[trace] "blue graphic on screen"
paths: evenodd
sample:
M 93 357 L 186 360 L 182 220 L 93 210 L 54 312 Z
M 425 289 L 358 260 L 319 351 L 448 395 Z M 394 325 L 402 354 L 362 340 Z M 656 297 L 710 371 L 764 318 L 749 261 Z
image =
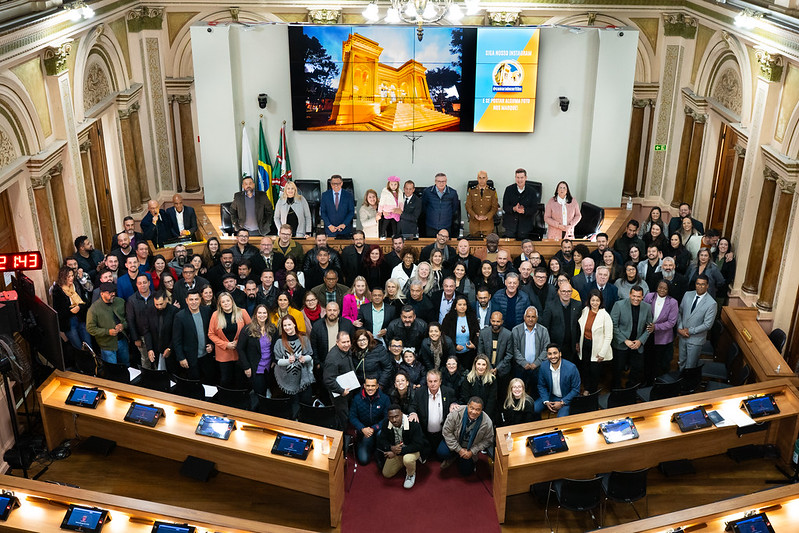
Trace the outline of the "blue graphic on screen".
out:
M 87 509 L 75 508 L 72 512 L 66 525 L 73 526 L 79 526 L 92 529 L 96 528 L 102 515 L 102 512 Z

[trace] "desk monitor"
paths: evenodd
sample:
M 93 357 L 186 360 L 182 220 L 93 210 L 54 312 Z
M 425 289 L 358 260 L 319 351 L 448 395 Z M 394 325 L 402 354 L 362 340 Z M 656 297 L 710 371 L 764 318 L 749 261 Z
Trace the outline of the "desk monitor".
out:
M 313 439 L 293 436 L 278 433 L 271 451 L 274 454 L 305 460 L 313 446 Z
M 158 521 L 156 521 L 150 533 L 195 533 L 196 529 L 194 526 L 190 526 L 187 524 L 176 524 Z
M 91 408 L 96 408 L 100 400 L 104 398 L 104 392 L 97 388 L 91 388 L 74 385 L 67 397 L 65 404 Z
M 10 514 L 13 509 L 19 506 L 19 501 L 13 494 L 9 492 L 4 491 L 0 496 L 0 521 L 6 521 Z
M 599 424 L 599 430 L 605 439 L 606 443 L 610 444 L 638 438 L 639 434 L 632 419 L 630 417 L 614 420 Z
M 779 413 L 780 411 L 773 396 L 774 395 L 768 395 L 742 400 L 742 407 L 746 410 L 750 417 L 755 418 Z
M 227 418 L 203 414 L 199 422 L 195 432 L 196 434 L 224 440 L 228 440 L 231 432 L 235 427 L 235 421 Z
M 672 420 L 676 422 L 681 432 L 686 432 L 703 428 L 711 427 L 713 424 L 704 408 L 700 406 L 695 408 L 677 413 L 674 414 Z
M 100 531 L 108 518 L 108 510 L 71 504 L 60 526 L 62 529 L 83 532 L 89 532 L 94 533 Z
M 527 442 L 528 446 L 532 449 L 534 457 L 538 457 L 563 452 L 568 450 L 568 446 L 565 438 L 561 430 L 554 431 L 528 437 Z
M 776 533 L 765 513 L 760 513 L 741 519 L 729 522 L 727 527 L 734 533 Z
M 163 409 L 150 405 L 146 405 L 134 402 L 133 402 L 130 407 L 123 420 L 133 423 L 150 427 L 155 427 L 160 419 L 165 416 Z

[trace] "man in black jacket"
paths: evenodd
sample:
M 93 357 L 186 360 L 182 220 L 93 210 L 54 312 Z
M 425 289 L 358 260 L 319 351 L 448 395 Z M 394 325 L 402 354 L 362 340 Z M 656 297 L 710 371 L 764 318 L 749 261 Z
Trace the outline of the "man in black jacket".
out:
M 324 366 L 326 358 L 330 349 L 328 340 L 333 332 L 339 332 L 343 331 L 349 334 L 354 334 L 354 328 L 352 322 L 348 319 L 340 316 L 340 306 L 335 302 L 330 302 L 325 307 L 325 317 L 317 321 L 313 326 L 311 330 L 310 337 L 313 353 L 314 365 L 317 369 Z
M 144 342 L 147 348 L 147 357 L 153 368 L 161 369 L 165 366 L 169 372 L 174 373 L 178 372 L 178 364 L 173 354 L 173 328 L 174 318 L 178 311 L 176 307 L 168 304 L 164 291 L 159 291 L 154 294 L 152 299 L 154 310 L 146 314 L 144 318 Z
M 406 489 L 412 488 L 415 483 L 416 471 L 416 464 L 424 445 L 424 436 L 420 424 L 416 421 L 410 421 L 408 416 L 402 413 L 400 406 L 396 404 L 391 404 L 388 409 L 387 418 L 382 425 L 378 435 L 377 450 L 382 453 L 385 460 L 381 470 L 383 476 L 387 478 L 393 477 L 404 467 L 406 471 L 405 481 L 403 485 Z
M 437 232 L 435 241 L 422 249 L 420 253 L 420 261 L 429 261 L 431 255 L 434 250 L 441 250 L 443 257 L 443 266 L 448 269 L 450 269 L 456 258 L 457 252 L 452 246 L 448 245 L 449 237 L 449 232 L 446 228 L 442 228 Z
M 558 299 L 553 301 L 545 310 L 540 322 L 550 334 L 550 343 L 555 343 L 561 347 L 562 356 L 574 364 L 578 363 L 579 326 L 578 321 L 582 312 L 582 304 L 571 297 L 573 289 L 570 283 L 564 281 L 558 288 Z
M 153 313 L 154 309 L 150 287 L 150 280 L 145 274 L 139 274 L 136 278 L 136 291 L 126 302 L 126 316 L 129 328 L 129 340 L 134 342 L 140 357 L 140 364 L 149 366 L 150 362 L 147 356 L 147 347 L 144 338 L 146 316 Z M 138 366 L 135 358 L 131 358 L 131 363 L 133 367 Z
M 329 259 L 330 263 L 335 270 L 340 271 L 342 267 L 340 254 L 335 250 L 328 246 L 328 236 L 324 233 L 318 233 L 315 238 L 315 246 L 306 252 L 302 262 L 302 270 L 308 272 L 317 262 L 317 252 L 321 249 L 327 249 L 329 253 Z M 300 268 L 299 263 L 295 267 Z
M 426 335 L 427 330 L 427 326 L 425 322 L 417 318 L 413 306 L 406 305 L 402 308 L 400 318 L 393 320 L 389 325 L 387 329 L 386 337 L 388 341 L 396 338 L 402 340 L 404 347 L 412 347 L 418 352 L 421 346 L 421 342 Z
M 180 308 L 185 308 L 185 301 L 186 297 L 191 290 L 195 289 L 201 292 L 204 287 L 210 283 L 204 278 L 197 275 L 194 265 L 188 263 L 184 265 L 182 272 L 182 279 L 175 280 L 173 292 L 173 303 Z
M 346 246 L 341 252 L 342 276 L 344 285 L 351 286 L 356 277 L 361 274 L 363 261 L 363 257 L 367 250 L 365 246 L 365 236 L 363 230 L 355 230 L 353 233 L 353 244 Z M 309 283 L 311 287 L 316 286 Z
M 350 353 L 351 343 L 350 334 L 345 331 L 339 331 L 336 337 L 336 344 L 330 351 L 324 361 L 323 381 L 326 388 L 331 395 L 333 404 L 335 408 L 338 429 L 345 430 L 349 416 L 349 397 L 351 390 L 344 388 L 337 382 L 337 378 L 354 370 L 353 362 Z
M 223 276 L 227 274 L 233 274 L 234 276 L 237 274 L 237 270 L 234 266 L 234 252 L 230 249 L 224 249 L 220 256 L 220 263 L 210 268 L 207 273 L 207 278 L 215 294 L 217 294 L 223 290 Z
M 436 369 L 430 369 L 426 375 L 426 386 L 415 390 L 412 397 L 408 419 L 419 423 L 425 436 L 425 445 L 422 452 L 422 457 L 426 459 L 433 456 L 442 439 L 441 431 L 445 420 L 449 413 L 458 407 L 456 399 L 456 393 L 449 387 L 441 385 L 441 372 Z
M 145 239 L 153 242 L 156 248 L 161 248 L 166 240 L 170 239 L 171 235 L 171 230 L 169 224 L 166 219 L 166 212 L 160 208 L 158 201 L 154 200 L 150 200 L 147 205 L 148 207 L 148 212 L 141 221 L 140 225 Z
M 217 379 L 216 364 L 212 355 L 213 345 L 208 336 L 210 318 L 212 313 L 209 307 L 200 305 L 201 298 L 198 290 L 192 288 L 186 298 L 186 306 L 175 315 L 173 326 L 173 344 L 176 360 L 188 379 L 199 380 L 207 384 L 215 384 Z
M 270 270 L 264 270 L 260 276 L 261 283 L 258 287 L 257 296 L 257 303 L 266 305 L 269 310 L 275 309 L 278 292 L 278 288 L 274 284 L 274 273 Z
M 245 293 L 237 286 L 237 276 L 233 274 L 225 274 L 222 279 L 222 288 L 224 292 L 228 292 L 232 297 L 234 302 L 239 309 L 246 309 L 247 297 Z
M 437 320 L 438 309 L 434 309 L 432 301 L 428 296 L 424 294 L 423 286 L 417 278 L 410 282 L 409 289 L 409 296 L 406 304 L 411 306 L 415 312 L 417 317 L 423 321 L 428 322 Z
M 515 171 L 515 184 L 509 185 L 504 191 L 502 203 L 504 213 L 503 222 L 506 237 L 516 239 L 526 239 L 533 230 L 535 213 L 540 199 L 533 187 L 526 185 L 527 173 L 525 169 L 520 168 Z
M 404 183 L 403 189 L 404 195 L 404 204 L 403 209 L 398 226 L 397 232 L 402 235 L 407 235 L 414 236 L 420 234 L 418 221 L 422 211 L 422 202 L 421 198 L 415 195 L 415 183 L 409 180 Z

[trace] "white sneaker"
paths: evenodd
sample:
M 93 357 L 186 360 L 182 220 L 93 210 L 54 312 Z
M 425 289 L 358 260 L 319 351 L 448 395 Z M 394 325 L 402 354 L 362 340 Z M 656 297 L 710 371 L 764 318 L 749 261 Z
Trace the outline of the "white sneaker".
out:
M 413 475 L 406 475 L 405 481 L 403 485 L 405 489 L 410 489 L 414 486 L 415 482 L 415 478 L 416 476 L 415 474 Z

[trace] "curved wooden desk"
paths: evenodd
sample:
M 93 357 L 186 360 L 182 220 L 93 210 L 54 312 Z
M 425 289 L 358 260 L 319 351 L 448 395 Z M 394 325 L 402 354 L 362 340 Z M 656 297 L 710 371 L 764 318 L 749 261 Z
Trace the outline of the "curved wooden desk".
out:
M 336 431 L 151 390 L 68 372 L 55 371 L 37 390 L 48 448 L 52 449 L 65 440 L 80 437 L 96 436 L 116 441 L 120 446 L 180 461 L 191 455 L 214 462 L 219 471 L 330 499 L 330 520 L 333 527 L 339 524 L 344 494 L 344 465 L 342 432 Z M 277 431 L 313 438 L 315 447 L 305 461 L 271 454 Z M 227 441 L 196 435 L 195 430 L 202 413 L 233 418 L 238 426 Z M 132 400 L 164 408 L 166 415 L 155 428 L 125 422 L 124 417 Z M 101 388 L 107 396 L 95 410 L 68 405 L 64 402 L 73 385 Z M 330 442 L 330 452 L 326 455 L 320 450 L 323 437 Z
M 602 528 L 605 533 L 662 533 L 672 528 L 683 527 L 686 533 L 700 530 L 704 533 L 725 533 L 725 522 L 742 518 L 746 512 L 754 510 L 761 512 L 765 511 L 776 532 L 793 532 L 799 530 L 799 485 L 790 485 L 782 487 L 706 505 L 657 516 L 612 527 Z
M 779 448 L 781 460 L 789 461 L 799 429 L 799 392 L 786 378 L 766 382 L 589 413 L 500 428 L 496 432 L 493 490 L 499 522 L 504 522 L 507 495 L 526 493 L 532 484 L 566 477 L 584 478 L 613 470 L 630 470 L 654 466 L 663 461 L 698 458 L 723 453 L 729 448 L 743 445 L 773 443 Z M 750 395 L 774 393 L 781 413 L 757 419 L 771 424 L 766 430 L 738 436 L 736 426 L 714 427 L 683 433 L 671 419 L 672 413 L 702 405 L 709 409 L 737 407 L 742 399 Z M 527 437 L 557 429 L 563 429 L 569 448 L 566 452 L 535 458 L 526 446 Z M 622 417 L 632 417 L 641 436 L 637 439 L 608 445 L 597 431 L 599 423 Z M 505 439 L 509 431 L 513 440 L 513 450 L 509 451 Z
M 0 522 L 0 530 L 10 532 L 52 533 L 64 531 L 59 528 L 69 504 L 87 505 L 108 510 L 111 521 L 103 528 L 103 532 L 122 531 L 129 533 L 150 533 L 155 520 L 196 526 L 198 533 L 208 531 L 231 533 L 304 533 L 304 530 L 214 514 L 108 494 L 3 475 L 0 479 L 0 489 L 13 491 L 20 501 L 20 507 L 12 511 L 6 522 Z

